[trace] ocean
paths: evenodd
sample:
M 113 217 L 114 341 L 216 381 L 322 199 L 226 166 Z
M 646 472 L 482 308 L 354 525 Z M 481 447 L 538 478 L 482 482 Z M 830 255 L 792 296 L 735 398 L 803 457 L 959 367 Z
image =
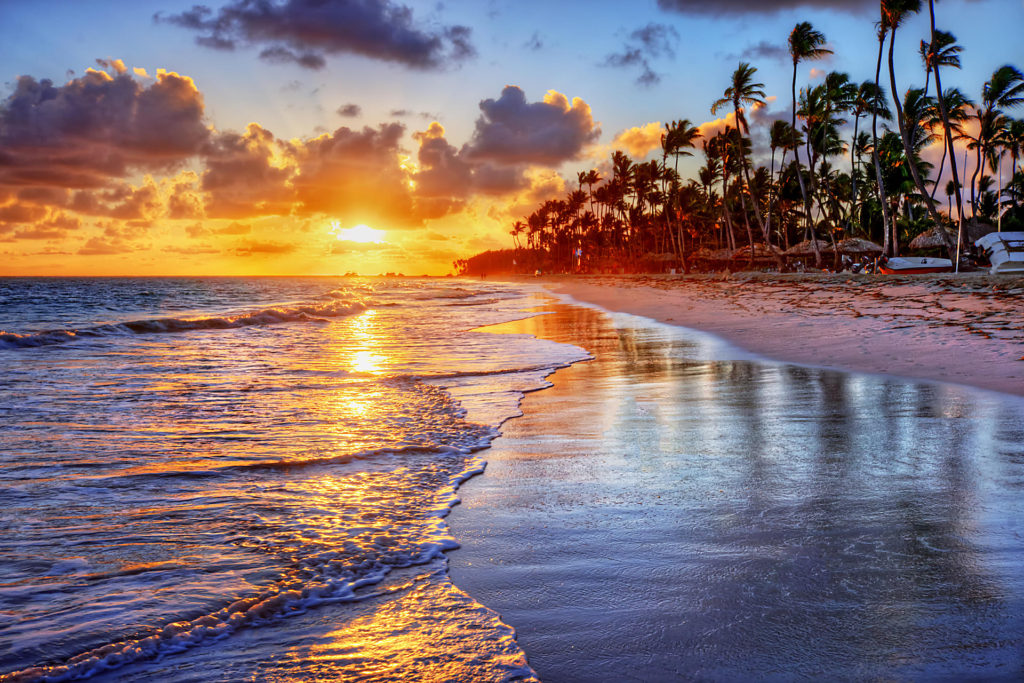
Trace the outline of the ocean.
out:
M 0 656 L 0 681 L 355 681 L 1020 680 L 1024 677 L 1024 407 L 1022 398 L 955 385 L 786 364 L 754 356 L 709 335 L 559 298 L 532 284 L 459 279 L 235 278 L 0 278 Z
M 544 388 L 552 371 L 589 357 L 584 349 L 527 335 L 491 334 L 477 328 L 528 317 L 540 303 L 534 288 L 444 279 L 244 278 L 0 278 L 0 674 L 0 680 L 311 680 L 345 673 L 346 680 L 405 680 L 423 667 L 452 680 L 530 680 L 535 677 L 510 628 L 494 613 L 457 589 L 447 578 L 445 551 L 458 547 L 445 522 L 461 482 L 485 469 L 481 455 L 528 392 Z

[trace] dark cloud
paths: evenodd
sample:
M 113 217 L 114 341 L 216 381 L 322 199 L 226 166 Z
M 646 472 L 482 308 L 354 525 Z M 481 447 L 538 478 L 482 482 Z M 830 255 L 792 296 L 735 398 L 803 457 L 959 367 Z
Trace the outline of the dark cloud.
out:
M 527 103 L 523 90 L 515 86 L 506 86 L 497 100 L 487 98 L 479 104 L 482 114 L 477 120 L 473 137 L 463 152 L 471 159 L 506 164 L 528 163 L 554 165 L 578 158 L 587 144 L 595 142 L 601 133 L 600 128 L 593 120 L 589 105 L 578 97 L 571 104 L 564 95 L 551 90 L 541 102 Z
M 416 25 L 411 7 L 388 0 L 233 0 L 216 11 L 200 4 L 188 11 L 172 15 L 156 14 L 153 19 L 200 32 L 197 43 L 215 49 L 234 49 L 240 45 L 254 45 L 262 47 L 261 57 L 274 62 L 292 62 L 308 68 L 323 68 L 326 55 L 349 53 L 423 69 L 434 69 L 460 62 L 475 55 L 469 28 L 457 25 L 428 28 Z
M 622 52 L 610 54 L 604 61 L 605 66 L 625 68 L 637 66 L 642 70 L 636 81 L 642 85 L 649 86 L 658 82 L 662 79 L 651 67 L 649 59 L 674 56 L 674 49 L 679 40 L 679 34 L 672 26 L 650 23 L 632 32 Z
M 282 46 L 274 46 L 265 49 L 260 52 L 259 57 L 264 60 L 273 63 L 281 64 L 294 63 L 309 69 L 323 69 L 326 65 L 326 59 L 320 54 L 312 52 L 298 52 Z
M 528 41 L 523 44 L 523 47 L 530 50 L 535 51 L 541 50 L 545 46 L 538 32 L 534 32 Z
M 718 0 L 711 2 L 704 0 L 658 0 L 658 6 L 664 10 L 690 14 L 720 15 L 731 14 L 769 14 L 784 10 L 799 8 L 811 8 L 830 9 L 856 13 L 864 13 L 870 11 L 877 11 L 878 3 L 871 0 Z
M 105 185 L 113 178 L 122 178 L 137 170 L 165 170 L 181 163 L 198 152 L 210 134 L 205 124 L 203 99 L 191 79 L 171 73 L 160 72 L 155 82 L 146 87 L 124 72 L 115 75 L 90 69 L 85 75 L 62 86 L 27 76 L 20 77 L 13 92 L 0 106 L 0 186 L 31 187 L 97 188 Z
M 347 117 L 357 117 L 361 115 L 362 111 L 360 105 L 353 103 L 349 103 L 338 107 L 337 112 L 340 116 Z
M 739 56 L 742 59 L 751 60 L 760 58 L 784 61 L 789 61 L 791 58 L 787 44 L 774 44 L 767 41 L 762 41 L 755 45 L 751 46 L 744 50 Z
M 392 109 L 389 113 L 390 116 L 398 118 L 414 117 L 418 117 L 422 119 L 436 119 L 440 116 L 429 112 L 417 112 L 407 109 Z

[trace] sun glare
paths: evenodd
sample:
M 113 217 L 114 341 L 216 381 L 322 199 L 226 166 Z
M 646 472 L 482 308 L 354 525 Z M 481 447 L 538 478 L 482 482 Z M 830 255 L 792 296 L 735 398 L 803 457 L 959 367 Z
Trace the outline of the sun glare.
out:
M 385 232 L 370 227 L 364 224 L 360 224 L 349 228 L 341 228 L 337 221 L 332 221 L 330 225 L 330 233 L 335 235 L 339 241 L 348 241 L 360 243 L 372 243 L 379 244 L 384 242 Z

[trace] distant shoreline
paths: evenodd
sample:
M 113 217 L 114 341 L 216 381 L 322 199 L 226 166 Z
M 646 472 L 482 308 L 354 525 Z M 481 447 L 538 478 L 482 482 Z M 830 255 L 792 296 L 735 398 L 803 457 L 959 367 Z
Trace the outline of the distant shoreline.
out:
M 553 291 L 614 311 L 632 313 L 668 323 L 713 333 L 742 348 L 770 358 L 795 363 L 965 385 L 1024 397 L 1024 277 L 994 276 L 982 273 L 911 276 L 734 273 L 730 275 L 650 276 L 545 276 L 531 279 Z

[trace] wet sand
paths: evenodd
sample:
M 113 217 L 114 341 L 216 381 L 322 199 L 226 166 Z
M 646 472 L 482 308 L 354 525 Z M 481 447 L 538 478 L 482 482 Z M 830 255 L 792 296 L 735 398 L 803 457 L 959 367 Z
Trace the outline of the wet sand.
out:
M 462 548 L 448 555 L 453 582 L 511 624 L 541 681 L 974 679 L 1018 680 L 1024 673 L 1024 491 L 1024 401 L 960 386 L 855 374 L 758 360 L 712 337 L 590 308 L 556 304 L 549 314 L 491 329 L 532 334 L 585 347 L 596 357 L 555 373 L 552 388 L 526 396 L 523 417 L 509 422 L 487 452 L 488 471 L 464 484 L 449 523 Z M 634 299 L 657 294 L 657 284 L 644 283 Z
M 790 362 L 961 384 L 1024 396 L 1024 278 L 978 274 L 907 276 L 737 273 L 730 276 L 589 276 L 549 277 L 542 280 L 551 290 L 615 311 L 627 312 L 690 328 L 708 331 L 761 355 Z

